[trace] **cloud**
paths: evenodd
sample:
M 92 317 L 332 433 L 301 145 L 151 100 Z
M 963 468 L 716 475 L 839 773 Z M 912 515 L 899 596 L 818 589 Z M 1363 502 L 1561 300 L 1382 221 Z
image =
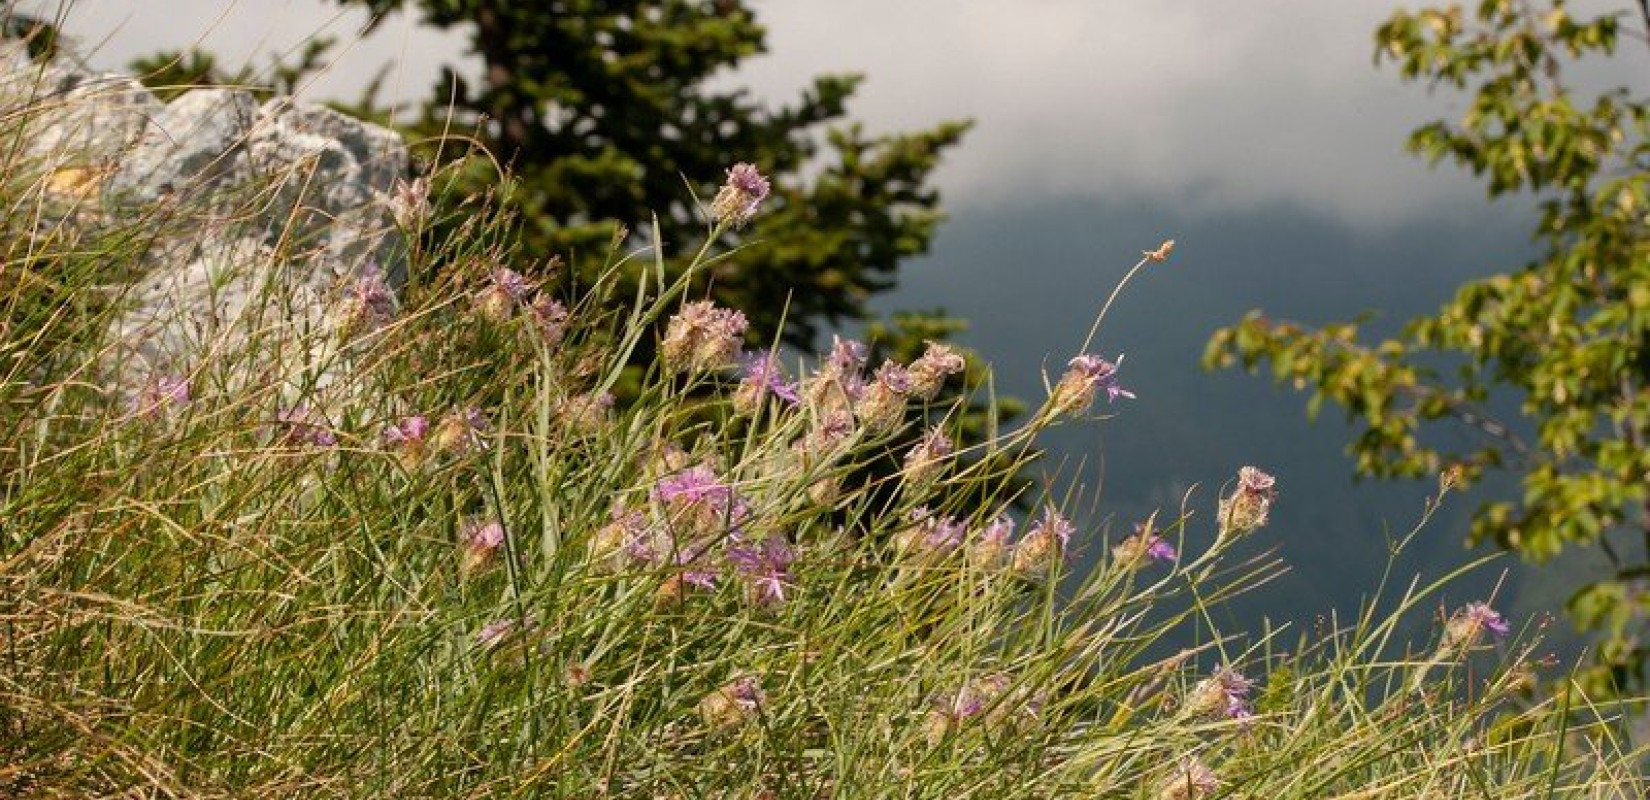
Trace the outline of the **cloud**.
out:
M 1373 31 L 1395 8 L 1393 0 L 1254 0 L 1217 4 L 1204 0 L 1021 0 L 1011 3 L 968 0 L 834 0 L 830 3 L 754 0 L 769 33 L 769 51 L 726 79 L 774 102 L 790 102 L 815 74 L 859 71 L 869 78 L 850 110 L 874 131 L 910 130 L 944 119 L 973 118 L 978 125 L 938 174 L 950 205 L 972 209 L 1028 198 L 1068 197 L 1167 202 L 1194 214 L 1273 204 L 1313 209 L 1359 227 L 1383 227 L 1483 202 L 1479 186 L 1450 168 L 1434 172 L 1402 150 L 1411 128 L 1457 110 L 1461 98 L 1401 83 L 1392 69 L 1373 65 Z M 309 90 L 316 95 L 351 98 L 381 66 L 391 64 L 390 97 L 425 98 L 441 64 L 460 58 L 463 35 L 431 31 L 399 16 L 368 41 L 354 41 L 365 15 L 314 0 L 83 0 L 74 5 L 67 28 L 93 49 L 93 61 L 109 68 L 155 49 L 199 44 L 236 62 L 267 52 L 291 52 L 307 35 L 337 34 L 346 44 L 335 65 Z M 1627 61 L 1589 73 L 1591 79 L 1619 83 L 1644 72 L 1646 55 L 1636 47 Z M 1605 0 L 1585 0 L 1582 10 L 1611 7 Z
M 354 100 L 379 70 L 389 68 L 383 89 L 385 100 L 421 100 L 428 96 L 441 64 L 461 58 L 464 42 L 460 36 L 419 26 L 404 14 L 393 15 L 368 40 L 358 36 L 368 18 L 364 11 L 321 0 L 79 0 L 67 4 L 62 26 L 87 62 L 98 69 L 121 71 L 132 59 L 159 51 L 197 47 L 216 54 L 231 69 L 247 63 L 264 70 L 273 54 L 295 58 L 305 41 L 316 36 L 334 36 L 339 41 L 325 69 L 303 92 L 319 98 Z M 23 12 L 47 19 L 57 18 L 62 3 L 55 0 L 28 0 L 18 5 Z
M 1254 0 L 1241 4 L 1215 4 L 1197 0 L 1158 0 L 1148 3 L 1086 0 L 1033 0 L 1017 3 L 957 3 L 952 0 L 839 0 L 829 4 L 759 3 L 770 28 L 771 53 L 752 63 L 741 75 L 761 95 L 793 96 L 803 76 L 824 71 L 862 71 L 870 77 L 853 111 L 886 129 L 914 128 L 938 118 L 973 117 L 979 126 L 949 163 L 943 178 L 955 203 L 996 203 L 1027 193 L 1113 198 L 1147 197 L 1205 211 L 1267 202 L 1324 209 L 1359 224 L 1392 222 L 1460 199 L 1462 182 L 1435 175 L 1401 151 L 1408 129 L 1448 109 L 1372 64 L 1372 32 L 1393 9 L 1389 0 Z

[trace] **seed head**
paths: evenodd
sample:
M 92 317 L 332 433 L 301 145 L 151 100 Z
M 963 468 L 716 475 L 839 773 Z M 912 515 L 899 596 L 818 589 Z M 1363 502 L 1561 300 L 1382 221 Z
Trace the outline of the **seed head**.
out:
M 409 181 L 403 178 L 397 178 L 394 182 L 389 196 L 386 201 L 397 226 L 406 231 L 414 231 L 420 228 L 431 212 L 431 206 L 428 199 L 430 187 L 427 177 L 419 176 Z
M 939 343 L 929 342 L 923 355 L 911 364 L 908 370 L 910 381 L 909 393 L 912 397 L 924 401 L 932 400 L 939 393 L 948 377 L 963 372 L 966 367 L 966 363 L 963 357 L 950 347 Z
M 1220 783 L 1214 771 L 1195 756 L 1187 756 L 1181 760 L 1164 780 L 1157 795 L 1157 800 L 1201 800 L 1209 796 L 1219 788 Z
M 1219 667 L 1207 678 L 1196 684 L 1186 697 L 1184 708 L 1190 715 L 1204 717 L 1220 717 L 1242 721 L 1248 720 L 1253 715 L 1247 698 L 1253 687 L 1253 682 L 1231 668 Z
M 886 433 L 894 429 L 902 421 L 912 386 L 909 372 L 890 359 L 880 367 L 859 398 L 854 410 L 855 415 L 870 434 Z
M 732 365 L 740 350 L 741 341 L 748 327 L 748 321 L 742 313 L 736 310 L 718 308 L 710 301 L 698 301 L 688 304 L 669 321 L 661 348 L 662 359 L 669 369 L 679 372 L 717 371 Z
M 716 731 L 724 731 L 738 727 L 758 716 L 767 702 L 767 698 L 761 687 L 759 679 L 751 675 L 737 675 L 731 681 L 708 694 L 698 703 L 698 711 L 706 726 Z
M 1252 466 L 1245 466 L 1239 470 L 1237 488 L 1229 495 L 1221 500 L 1219 506 L 1218 534 L 1221 538 L 1246 534 L 1266 525 L 1269 519 L 1270 506 L 1276 495 L 1274 477 Z
M 1040 580 L 1046 577 L 1050 568 L 1064 562 L 1069 547 L 1069 540 L 1075 529 L 1071 522 L 1052 508 L 1046 508 L 1042 516 L 1015 546 L 1012 564 L 1013 573 L 1029 580 Z
M 749 353 L 745 356 L 744 377 L 735 392 L 732 402 L 735 412 L 747 416 L 755 416 L 769 396 L 775 397 L 787 405 L 796 406 L 800 401 L 796 387 L 786 380 L 783 368 L 776 354 L 770 350 Z
M 943 430 L 937 428 L 931 430 L 909 449 L 903 462 L 902 477 L 907 486 L 920 487 L 926 485 L 937 473 L 955 450 L 955 445 Z
M 741 227 L 754 217 L 761 202 L 771 193 L 771 182 L 753 165 L 741 162 L 728 169 L 725 182 L 712 202 L 710 212 L 715 222 Z
M 1119 398 L 1135 399 L 1135 395 L 1118 384 L 1117 373 L 1123 358 L 1121 354 L 1115 364 L 1098 356 L 1084 354 L 1074 358 L 1068 364 L 1068 369 L 1054 389 L 1049 400 L 1049 405 L 1054 415 L 1078 415 L 1087 411 L 1101 391 L 1105 392 L 1109 403 Z
M 1503 639 L 1511 633 L 1511 626 L 1502 615 L 1486 603 L 1474 601 L 1456 611 L 1445 625 L 1443 644 L 1444 649 L 1469 649 L 1478 646 L 1488 631 L 1497 641 Z

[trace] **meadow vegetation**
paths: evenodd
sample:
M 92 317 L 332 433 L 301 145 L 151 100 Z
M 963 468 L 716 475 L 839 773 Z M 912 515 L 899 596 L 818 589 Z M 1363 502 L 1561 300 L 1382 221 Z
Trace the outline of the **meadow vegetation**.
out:
M 1479 602 L 1440 608 L 1443 585 L 1374 574 L 1364 611 L 1311 629 L 1222 629 L 1214 610 L 1283 568 L 1255 546 L 1288 482 L 1237 464 L 1232 482 L 1114 531 L 1076 513 L 1075 500 L 1017 479 L 1052 426 L 1130 424 L 1120 355 L 1081 346 L 1032 412 L 958 447 L 957 413 L 971 398 L 940 398 L 962 358 L 942 344 L 904 362 L 866 363 L 865 346 L 845 339 L 815 360 L 747 341 L 747 317 L 692 290 L 734 252 L 711 246 L 733 231 L 759 239 L 768 183 L 756 166 L 732 165 L 720 193 L 700 204 L 706 244 L 694 253 L 664 253 L 661 235 L 615 236 L 586 282 L 558 293 L 502 264 L 510 221 L 478 198 L 432 242 L 424 193 L 442 191 L 443 173 L 385 199 L 413 243 L 408 284 L 395 288 L 371 270 L 333 291 L 334 329 L 303 328 L 269 316 L 163 364 L 123 362 L 103 341 L 156 227 L 199 224 L 175 208 L 107 225 L 69 224 L 76 203 L 24 160 L 0 158 L 0 303 L 0 795 L 52 797 L 1104 797 L 1197 800 L 1220 798 L 1640 798 L 1645 788 L 1621 708 L 1539 688 L 1565 670 L 1540 658 L 1540 631 Z M 244 266 L 273 275 L 306 266 L 278 247 Z M 1173 268 L 1165 245 L 1144 253 L 1130 275 Z M 1430 639 L 1402 641 L 1401 623 L 1432 618 Z M 1444 479 L 1417 526 L 1454 488 Z M 282 283 L 268 281 L 269 306 L 282 308 Z

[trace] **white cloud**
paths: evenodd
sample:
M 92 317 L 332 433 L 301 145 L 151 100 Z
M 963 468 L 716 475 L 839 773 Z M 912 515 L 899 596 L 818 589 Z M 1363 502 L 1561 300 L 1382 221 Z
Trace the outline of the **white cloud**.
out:
M 941 170 L 940 180 L 953 206 L 989 204 L 1027 195 L 1088 196 L 1176 203 L 1192 212 L 1277 203 L 1316 208 L 1358 225 L 1375 226 L 1446 212 L 1458 201 L 1480 202 L 1477 186 L 1448 170 L 1433 173 L 1401 149 L 1410 128 L 1451 111 L 1448 96 L 1434 97 L 1372 63 L 1372 31 L 1395 7 L 1393 0 L 1250 0 L 1241 4 L 1188 0 L 1025 0 L 1011 3 L 968 0 L 835 0 L 829 3 L 755 0 L 760 17 L 769 27 L 770 54 L 752 60 L 731 79 L 776 102 L 791 101 L 812 76 L 826 72 L 864 72 L 869 78 L 850 110 L 874 130 L 914 129 L 941 119 L 971 117 L 979 124 Z M 79 0 L 67 24 L 103 66 L 118 66 L 134 55 L 196 43 L 238 61 L 257 53 L 288 51 L 315 32 L 339 35 L 348 46 L 312 92 L 350 98 L 381 65 L 395 63 L 388 89 L 393 97 L 423 98 L 441 65 L 463 52 L 463 37 L 420 28 L 402 16 L 366 42 L 353 41 L 365 17 L 317 0 Z M 1628 63 L 1600 71 L 1604 77 L 1643 74 L 1645 55 L 1635 47 Z
M 230 68 L 249 63 L 260 69 L 268 66 L 270 56 L 280 54 L 294 59 L 305 41 L 320 34 L 338 39 L 326 70 L 304 91 L 315 96 L 353 100 L 381 68 L 391 67 L 383 87 L 385 100 L 420 100 L 427 97 L 441 64 L 462 56 L 463 40 L 453 34 L 421 27 L 405 15 L 394 15 L 368 40 L 358 36 L 368 17 L 363 11 L 320 0 L 78 0 L 67 4 L 51 0 L 33 0 L 19 4 L 24 12 L 51 19 L 66 5 L 64 27 L 88 62 L 99 69 L 122 70 L 132 59 L 162 50 L 198 47 L 215 54 Z

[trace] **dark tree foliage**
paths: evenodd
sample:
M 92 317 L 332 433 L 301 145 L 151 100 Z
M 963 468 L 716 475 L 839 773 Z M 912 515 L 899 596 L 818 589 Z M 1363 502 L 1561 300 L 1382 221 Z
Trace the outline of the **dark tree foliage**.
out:
M 786 342 L 810 350 L 823 326 L 863 317 L 866 298 L 891 287 L 901 260 L 925 252 L 942 217 L 929 178 L 943 151 L 959 141 L 968 124 L 955 121 L 914 133 L 870 137 L 859 125 L 840 123 L 859 76 L 821 76 L 793 105 L 771 109 L 738 90 L 712 89 L 708 81 L 764 48 L 764 30 L 744 3 L 673 0 L 576 0 L 526 3 L 501 0 L 339 0 L 368 8 L 378 19 L 395 10 L 417 14 L 428 25 L 465 31 L 482 67 L 478 83 L 448 69 L 423 110 L 419 128 L 441 143 L 441 162 L 470 157 L 474 152 L 442 134 L 474 133 L 489 155 L 508 167 L 514 179 L 502 200 L 521 222 L 521 253 L 533 259 L 565 254 L 571 270 L 592 267 L 613 237 L 615 223 L 645 234 L 655 214 L 667 253 L 689 251 L 705 236 L 705 217 L 693 198 L 708 202 L 728 165 L 752 162 L 774 179 L 774 194 L 737 252 L 709 278 L 713 297 L 748 314 L 755 338 L 782 330 Z M 496 174 L 480 174 L 476 183 L 496 180 Z

